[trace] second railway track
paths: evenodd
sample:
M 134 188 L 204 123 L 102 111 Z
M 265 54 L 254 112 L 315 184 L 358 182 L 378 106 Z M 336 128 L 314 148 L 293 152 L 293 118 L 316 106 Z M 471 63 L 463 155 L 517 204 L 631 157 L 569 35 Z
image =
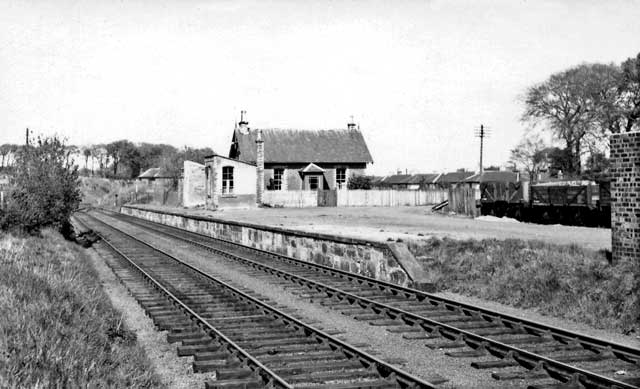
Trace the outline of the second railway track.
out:
M 435 388 L 434 384 L 420 379 L 297 319 L 284 311 L 182 261 L 155 247 L 87 215 L 77 215 L 83 225 L 97 232 L 116 259 L 110 265 L 151 317 L 159 328 L 169 330 L 168 340 L 184 343 L 178 350 L 179 355 L 194 355 L 194 371 L 214 371 L 216 380 L 207 381 L 206 386 L 213 388 L 273 387 L 340 388 Z
M 390 331 L 401 332 L 410 337 L 427 339 L 427 346 L 449 350 L 446 355 L 459 358 L 471 358 L 489 355 L 497 358 L 492 361 L 473 362 L 472 366 L 479 369 L 493 369 L 493 378 L 501 380 L 525 379 L 532 381 L 532 388 L 557 387 L 640 388 L 640 350 L 529 321 L 440 298 L 433 295 L 310 263 L 167 226 L 117 214 L 109 215 L 152 231 L 216 253 L 272 276 L 276 276 L 295 286 L 299 295 L 311 298 L 374 325 L 386 325 Z M 551 377 L 556 382 L 548 382 Z

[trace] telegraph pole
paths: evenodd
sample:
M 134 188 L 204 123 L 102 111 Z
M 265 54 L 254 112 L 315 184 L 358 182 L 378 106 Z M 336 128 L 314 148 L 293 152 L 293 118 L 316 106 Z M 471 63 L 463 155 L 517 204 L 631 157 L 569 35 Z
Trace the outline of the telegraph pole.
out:
M 483 146 L 484 138 L 489 136 L 490 135 L 489 130 L 485 128 L 483 124 L 480 124 L 480 130 L 476 129 L 476 137 L 480 137 L 480 151 L 479 170 L 479 174 L 483 174 Z
M 25 143 L 28 147 L 29 143 L 29 130 L 30 129 L 26 128 L 26 143 Z

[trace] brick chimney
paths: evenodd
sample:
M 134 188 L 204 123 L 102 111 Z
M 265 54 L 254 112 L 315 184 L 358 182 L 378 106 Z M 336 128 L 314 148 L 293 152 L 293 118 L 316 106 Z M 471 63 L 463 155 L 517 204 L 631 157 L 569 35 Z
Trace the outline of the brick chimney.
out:
M 256 203 L 261 206 L 262 202 L 264 189 L 264 141 L 262 138 L 262 131 L 257 129 L 256 148 L 256 159 L 257 171 L 256 194 Z

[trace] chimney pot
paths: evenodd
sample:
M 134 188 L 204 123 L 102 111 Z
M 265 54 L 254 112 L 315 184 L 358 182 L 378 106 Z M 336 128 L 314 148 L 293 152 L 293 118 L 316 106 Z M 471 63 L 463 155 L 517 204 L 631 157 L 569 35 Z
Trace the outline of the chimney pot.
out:
M 246 113 L 246 111 L 242 110 L 241 113 L 241 118 L 239 124 L 238 122 L 238 127 L 241 132 L 243 133 L 247 133 L 248 131 L 248 121 L 246 121 L 244 117 Z
M 350 130 L 355 130 L 356 128 L 356 122 L 355 124 L 354 119 L 352 115 L 351 118 L 350 122 L 347 123 L 347 129 Z

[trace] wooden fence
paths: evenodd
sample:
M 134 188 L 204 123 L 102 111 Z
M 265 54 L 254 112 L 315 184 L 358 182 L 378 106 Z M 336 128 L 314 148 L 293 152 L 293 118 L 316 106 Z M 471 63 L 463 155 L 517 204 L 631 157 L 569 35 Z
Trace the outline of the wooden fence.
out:
M 337 205 L 347 207 L 370 206 L 386 207 L 401 206 L 420 206 L 440 203 L 448 198 L 448 194 L 446 190 L 434 189 L 436 190 L 341 190 L 337 191 Z
M 477 189 L 465 185 L 454 188 L 448 188 L 448 199 L 449 201 L 448 210 L 459 214 L 463 214 L 474 217 L 478 217 L 480 209 L 476 207 Z
M 405 206 L 420 206 L 440 203 L 448 198 L 447 190 L 436 190 L 419 191 L 409 190 L 336 190 L 314 191 L 265 191 L 263 197 L 263 203 L 276 207 L 308 207 L 325 206 L 356 207 L 373 206 L 382 207 Z

